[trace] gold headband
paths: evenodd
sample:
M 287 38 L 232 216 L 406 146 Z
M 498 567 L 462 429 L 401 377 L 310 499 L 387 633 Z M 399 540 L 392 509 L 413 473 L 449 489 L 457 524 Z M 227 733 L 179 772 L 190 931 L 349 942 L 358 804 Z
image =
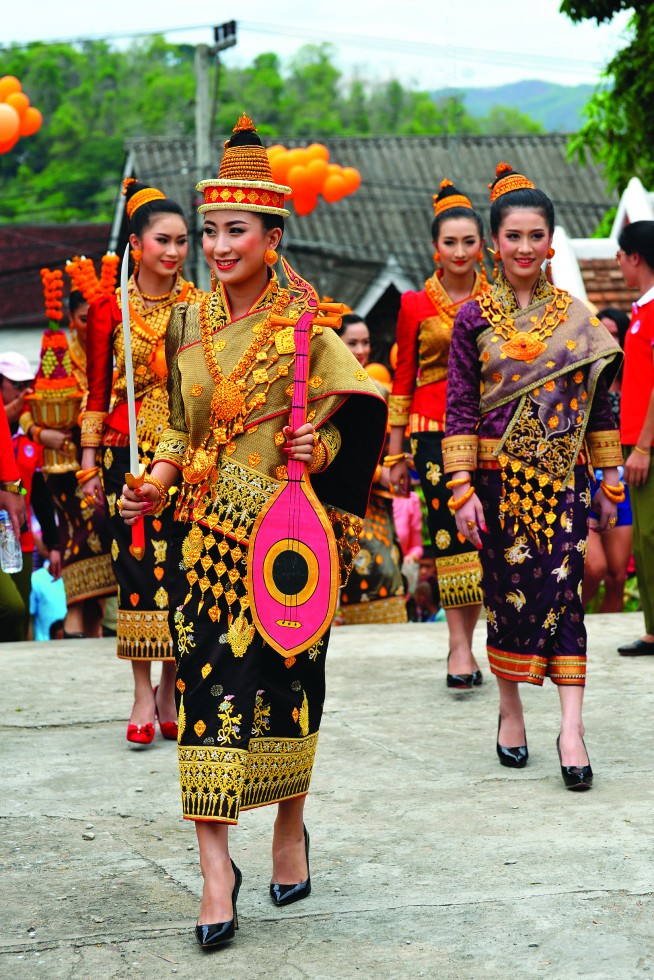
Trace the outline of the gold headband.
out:
M 155 200 L 165 200 L 167 195 L 155 188 L 144 188 L 137 192 L 127 201 L 126 206 L 127 215 L 130 220 L 137 209 L 142 206 Z
M 491 191 L 490 198 L 492 204 L 501 196 L 512 191 L 523 189 L 535 189 L 534 183 L 523 175 L 513 172 L 510 164 L 503 162 L 496 167 L 496 181 L 494 185 L 490 184 L 488 186 Z

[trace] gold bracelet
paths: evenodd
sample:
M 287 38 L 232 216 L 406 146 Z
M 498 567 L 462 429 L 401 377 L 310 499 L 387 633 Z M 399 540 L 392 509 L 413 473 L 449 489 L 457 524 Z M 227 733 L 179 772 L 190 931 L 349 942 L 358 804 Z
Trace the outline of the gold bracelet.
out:
M 600 488 L 609 501 L 618 504 L 624 502 L 625 496 L 624 484 L 621 482 L 616 486 L 607 484 L 602 480 L 600 484 Z
M 454 513 L 459 510 L 462 506 L 470 500 L 475 491 L 473 486 L 470 487 L 463 495 L 456 500 L 453 495 L 448 501 L 448 507 L 452 513 Z
M 386 455 L 383 459 L 381 464 L 385 467 L 391 467 L 397 463 L 403 461 L 405 461 L 407 457 L 406 453 L 402 452 L 397 454 L 391 455 Z
M 78 484 L 82 485 L 97 475 L 100 471 L 99 465 L 85 470 L 83 469 L 76 471 L 75 476 Z
M 470 476 L 464 478 L 452 479 L 446 483 L 446 489 L 451 490 L 458 486 L 462 486 L 470 483 L 471 481 Z
M 151 516 L 157 516 L 164 510 L 169 498 L 169 491 L 158 479 L 149 474 L 147 474 L 144 479 L 144 483 L 148 483 L 154 486 L 157 490 L 159 494 L 159 500 L 150 513 Z
M 30 440 L 38 444 L 42 444 L 41 439 L 41 433 L 45 427 L 35 424 L 31 426 L 30 433 Z
M 640 447 L 636 445 L 633 447 L 635 451 L 645 456 L 651 456 L 651 450 L 645 450 L 640 448 Z

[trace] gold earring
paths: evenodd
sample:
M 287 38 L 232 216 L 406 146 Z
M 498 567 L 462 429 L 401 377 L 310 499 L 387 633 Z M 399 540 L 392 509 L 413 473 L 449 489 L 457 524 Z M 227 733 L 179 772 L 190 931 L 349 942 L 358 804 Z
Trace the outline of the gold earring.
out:
M 134 264 L 133 274 L 136 278 L 142 257 L 142 251 L 139 249 L 131 249 L 130 253 Z
M 546 254 L 547 259 L 550 260 L 554 257 L 555 253 L 555 250 L 551 247 L 549 247 Z
M 438 250 L 436 250 L 433 254 L 433 260 L 436 265 L 437 265 L 441 262 L 441 258 L 440 254 Z
M 488 282 L 486 270 L 484 262 L 484 257 L 483 252 L 484 251 L 480 250 L 478 256 L 478 261 L 480 273 L 480 278 L 483 285 L 487 285 Z
M 211 290 L 213 293 L 216 289 L 217 283 L 217 278 L 215 273 L 212 269 L 210 272 L 210 276 Z
M 265 251 L 264 256 L 264 260 L 265 264 L 269 266 L 273 266 L 277 262 L 278 258 L 278 252 L 274 249 L 270 248 Z
M 180 277 L 183 277 L 183 263 L 180 263 L 177 270 Z
M 497 278 L 499 274 L 499 263 L 501 259 L 501 254 L 499 250 L 495 250 L 493 254 L 494 264 L 492 275 L 493 280 Z

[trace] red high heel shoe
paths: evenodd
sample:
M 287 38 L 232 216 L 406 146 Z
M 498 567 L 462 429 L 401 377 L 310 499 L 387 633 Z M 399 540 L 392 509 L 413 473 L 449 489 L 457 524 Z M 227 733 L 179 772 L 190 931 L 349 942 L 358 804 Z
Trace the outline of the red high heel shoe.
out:
M 153 690 L 155 701 L 155 718 L 159 723 L 161 733 L 164 739 L 177 741 L 178 735 L 178 726 L 177 722 L 162 722 L 159 717 L 156 701 L 156 697 L 158 689 L 158 685 L 153 688 Z
M 155 729 L 154 724 L 148 723 L 141 726 L 130 723 L 127 725 L 126 740 L 136 747 L 144 747 L 152 743 L 155 733 Z

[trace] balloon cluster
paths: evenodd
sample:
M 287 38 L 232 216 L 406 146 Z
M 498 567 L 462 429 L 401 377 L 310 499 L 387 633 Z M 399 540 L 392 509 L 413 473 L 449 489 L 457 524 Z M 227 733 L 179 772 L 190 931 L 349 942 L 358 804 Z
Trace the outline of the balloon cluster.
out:
M 21 82 L 15 77 L 11 75 L 6 75 L 0 78 L 0 154 L 11 151 L 21 137 L 28 137 L 34 134 L 40 129 L 42 122 L 42 116 L 40 111 L 31 105 L 28 97 L 22 90 Z
M 323 144 L 313 143 L 307 147 L 290 149 L 278 144 L 267 149 L 273 177 L 276 183 L 289 186 L 292 190 L 292 200 L 296 214 L 306 215 L 312 212 L 317 205 L 319 193 L 328 204 L 335 202 L 357 190 L 361 182 L 361 174 L 353 167 L 343 167 L 329 162 L 329 150 Z

